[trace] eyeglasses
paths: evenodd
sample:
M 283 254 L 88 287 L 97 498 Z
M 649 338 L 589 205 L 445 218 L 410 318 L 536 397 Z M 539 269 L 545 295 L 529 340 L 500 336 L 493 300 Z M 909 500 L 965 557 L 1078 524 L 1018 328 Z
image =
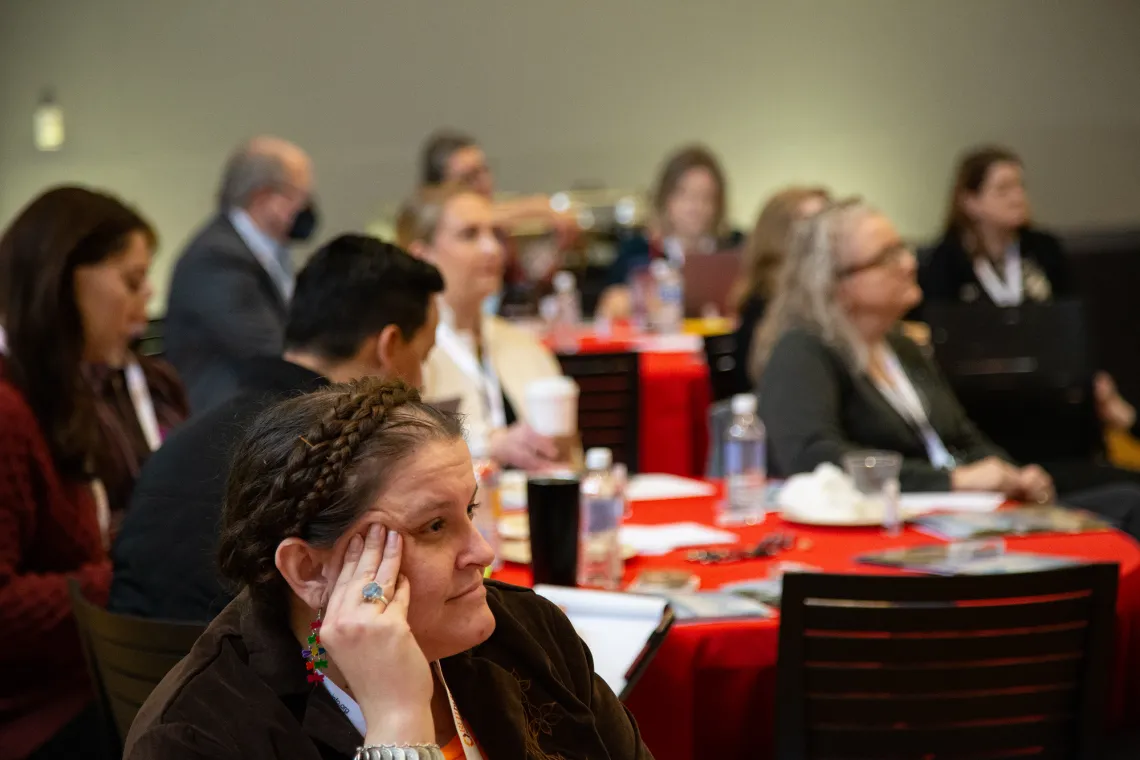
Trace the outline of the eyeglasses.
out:
M 839 278 L 846 278 L 865 271 L 876 268 L 885 268 L 895 266 L 901 262 L 910 251 L 910 247 L 901 240 L 885 247 L 869 260 L 860 264 L 854 265 L 840 270 L 838 274 Z

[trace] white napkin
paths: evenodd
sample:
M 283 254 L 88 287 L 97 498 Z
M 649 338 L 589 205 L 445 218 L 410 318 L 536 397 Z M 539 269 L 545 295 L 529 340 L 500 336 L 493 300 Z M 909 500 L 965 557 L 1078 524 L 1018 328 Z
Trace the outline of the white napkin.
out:
M 660 556 L 680 548 L 718 544 L 735 544 L 741 540 L 736 534 L 692 522 L 650 525 L 622 525 L 620 536 L 622 545 L 636 550 L 638 554 L 648 556 Z
M 884 506 L 881 500 L 866 496 L 858 491 L 851 480 L 841 469 L 830 463 L 823 463 L 818 466 L 814 472 L 796 475 L 788 479 L 779 493 L 777 500 L 782 512 L 798 517 L 806 521 L 839 524 L 881 520 Z
M 706 482 L 667 474 L 639 474 L 631 478 L 626 489 L 626 497 L 631 501 L 647 501 L 711 496 L 715 494 L 715 488 Z

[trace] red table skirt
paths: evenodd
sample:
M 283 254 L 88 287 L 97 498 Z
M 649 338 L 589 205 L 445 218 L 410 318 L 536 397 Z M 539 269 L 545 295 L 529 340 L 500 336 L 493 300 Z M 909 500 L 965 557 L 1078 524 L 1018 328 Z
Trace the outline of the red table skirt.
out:
M 704 756 L 767 758 L 773 755 L 778 619 L 766 620 L 675 624 L 627 701 L 646 743 L 658 760 Z M 700 575 L 703 589 L 713 589 L 730 582 L 765 576 L 774 561 L 797 561 L 831 572 L 890 573 L 895 571 L 855 564 L 854 556 L 871 551 L 930 542 L 931 538 L 908 529 L 899 537 L 887 538 L 877 529 L 834 529 L 790 525 L 771 515 L 764 524 L 735 530 L 744 542 L 754 542 L 773 530 L 790 531 L 803 540 L 800 547 L 775 558 L 715 566 L 700 566 L 685 562 L 683 550 L 663 557 L 635 558 L 626 564 L 626 583 L 644 569 L 684 568 Z M 1129 537 L 1116 531 L 1078 535 L 1016 538 L 1006 539 L 1011 549 L 1120 563 L 1121 572 L 1117 613 L 1116 660 L 1108 721 L 1112 727 L 1140 724 L 1140 547 Z M 712 523 L 714 502 L 709 498 L 636 503 L 631 522 L 658 523 L 688 520 Z M 508 566 L 495 576 L 508 582 L 530 585 L 529 568 Z
M 683 352 L 665 352 L 643 351 L 641 355 L 639 455 L 639 472 L 664 473 L 690 477 L 699 477 L 704 475 L 708 448 L 708 430 L 707 417 L 711 396 L 708 367 L 703 355 Z M 638 349 L 638 334 L 627 327 L 617 327 L 611 335 L 602 336 L 586 331 L 577 337 L 576 353 L 624 352 Z
M 639 471 L 649 473 L 664 473 L 692 477 L 703 477 L 708 449 L 708 427 L 707 418 L 711 394 L 708 368 L 703 356 L 679 353 L 643 353 L 641 357 L 640 445 Z

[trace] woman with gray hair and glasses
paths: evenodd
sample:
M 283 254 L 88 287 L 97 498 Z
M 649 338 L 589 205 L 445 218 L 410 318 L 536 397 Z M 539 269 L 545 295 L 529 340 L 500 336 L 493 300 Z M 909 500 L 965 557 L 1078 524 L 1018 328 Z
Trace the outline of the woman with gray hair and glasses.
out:
M 902 318 L 922 300 L 915 256 L 886 216 L 859 200 L 836 202 L 802 221 L 795 230 L 776 297 L 759 332 L 753 354 L 753 376 L 760 378 L 760 413 L 767 427 L 772 474 L 783 477 L 812 470 L 822 462 L 839 463 L 846 453 L 862 449 L 892 450 L 902 453 L 901 487 L 905 491 L 995 491 L 1016 499 L 1046 503 L 1055 497 L 1052 477 L 1038 465 L 1018 466 L 970 422 L 944 377 L 901 328 Z M 1140 488 L 1122 482 L 1066 496 L 1066 503 L 1097 511 L 1134 536 L 1140 534 Z
M 899 330 L 903 316 L 921 301 L 915 256 L 886 217 L 859 200 L 832 203 L 800 224 L 793 236 L 777 296 L 759 332 L 752 359 L 753 376 L 760 378 L 762 416 L 767 426 L 774 469 L 783 476 L 812 470 L 822 462 L 839 462 L 846 452 L 870 448 L 899 451 L 905 457 L 900 481 L 904 490 L 943 491 L 999 491 L 1011 497 L 1048 502 L 1053 496 L 1052 480 L 1039 466 L 1018 467 L 970 422 L 946 382 L 918 347 Z

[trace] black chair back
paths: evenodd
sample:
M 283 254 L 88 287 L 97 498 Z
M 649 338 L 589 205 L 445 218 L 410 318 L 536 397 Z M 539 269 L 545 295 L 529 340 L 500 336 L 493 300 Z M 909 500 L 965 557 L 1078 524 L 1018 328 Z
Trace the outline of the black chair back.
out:
M 85 598 L 77 581 L 70 580 L 69 591 L 91 679 L 105 724 L 113 735 L 109 743 L 120 748 L 139 709 L 159 682 L 188 652 L 205 629 L 203 625 L 187 623 L 152 620 L 112 613 L 92 603 Z
M 1102 732 L 1113 648 L 1118 569 L 1115 564 L 1094 564 L 1041 572 L 991 576 L 923 577 L 791 574 L 783 578 L 778 670 L 777 759 L 788 760 L 915 758 L 1094 758 Z
M 599 354 L 567 354 L 558 356 L 563 372 L 574 379 L 579 386 L 579 430 L 584 448 L 605 447 L 612 449 L 615 462 L 625 464 L 630 472 L 636 472 L 638 467 L 640 410 L 640 358 L 636 352 Z

